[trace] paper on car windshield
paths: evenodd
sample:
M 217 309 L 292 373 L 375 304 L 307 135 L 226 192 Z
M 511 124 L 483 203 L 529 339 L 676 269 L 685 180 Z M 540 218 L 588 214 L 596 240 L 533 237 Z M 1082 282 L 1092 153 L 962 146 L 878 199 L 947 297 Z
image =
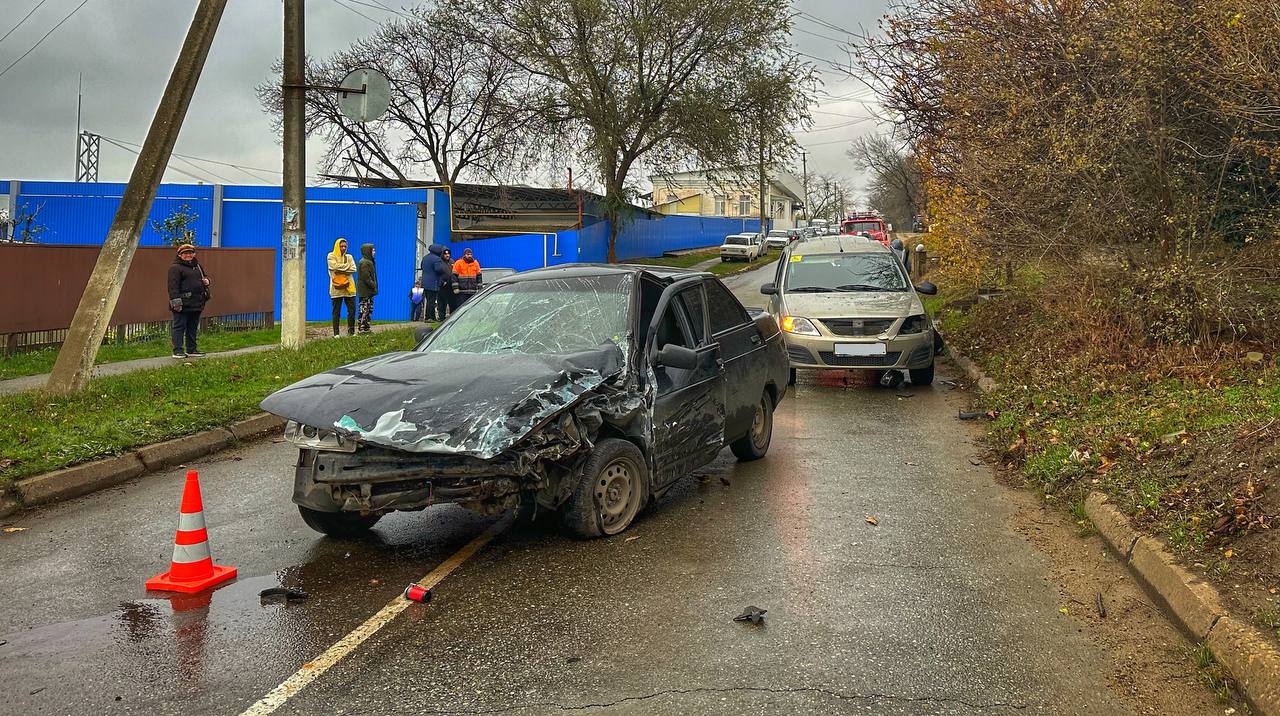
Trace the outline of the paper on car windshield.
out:
M 794 255 L 790 257 L 790 261 L 793 262 L 798 262 L 802 261 L 804 257 L 800 255 Z

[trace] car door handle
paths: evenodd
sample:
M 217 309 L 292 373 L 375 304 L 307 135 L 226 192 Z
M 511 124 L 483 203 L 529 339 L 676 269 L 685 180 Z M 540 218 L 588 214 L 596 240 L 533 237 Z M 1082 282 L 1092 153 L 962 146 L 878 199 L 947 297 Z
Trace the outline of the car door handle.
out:
M 758 334 L 756 334 L 751 336 L 751 343 L 754 345 L 760 345 L 762 341 L 762 337 Z

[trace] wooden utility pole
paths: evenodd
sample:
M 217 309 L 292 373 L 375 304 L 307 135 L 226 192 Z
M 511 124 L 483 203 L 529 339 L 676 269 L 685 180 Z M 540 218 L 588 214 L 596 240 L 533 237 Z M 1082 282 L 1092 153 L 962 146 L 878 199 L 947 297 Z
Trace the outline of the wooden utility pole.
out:
M 283 77 L 283 171 L 281 271 L 281 344 L 283 348 L 300 349 L 305 342 L 306 296 L 305 254 L 306 248 L 305 215 L 305 37 L 303 0 L 284 0 Z
M 177 138 L 226 4 L 226 0 L 200 0 L 191 24 L 133 169 L 123 197 L 106 237 L 46 386 L 47 391 L 64 394 L 77 391 L 88 385 L 97 353 L 110 322 L 154 199 Z

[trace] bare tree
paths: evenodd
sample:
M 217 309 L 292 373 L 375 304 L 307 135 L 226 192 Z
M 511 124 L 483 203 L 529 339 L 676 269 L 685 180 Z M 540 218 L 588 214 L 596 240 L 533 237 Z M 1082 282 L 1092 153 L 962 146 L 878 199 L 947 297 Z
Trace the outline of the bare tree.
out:
M 871 208 L 879 211 L 900 227 L 910 227 L 915 217 L 922 213 L 926 205 L 926 197 L 924 183 L 915 154 L 899 145 L 888 135 L 876 134 L 858 138 L 845 153 L 859 169 L 869 173 L 868 198 Z
M 641 163 L 653 169 L 757 164 L 753 143 L 787 133 L 780 130 L 806 118 L 805 104 L 800 95 L 813 72 L 787 49 L 790 8 L 771 0 L 704 0 L 696 3 L 671 0 L 451 0 L 463 32 L 508 58 L 536 78 L 544 91 L 540 109 L 558 134 L 589 159 L 605 193 L 604 210 L 610 221 L 609 260 L 616 260 L 616 235 L 636 188 L 631 182 L 632 173 Z M 767 103 L 779 111 L 766 114 L 758 89 L 767 82 L 776 94 Z M 774 146 L 782 148 L 787 140 L 778 139 Z
M 328 58 L 307 63 L 308 82 L 333 87 L 352 69 L 369 66 L 390 77 L 393 97 L 385 117 L 363 124 L 350 120 L 339 111 L 336 93 L 315 91 L 307 94 L 307 132 L 321 136 L 329 146 L 320 163 L 326 171 L 351 171 L 358 175 L 394 180 L 431 174 L 441 182 L 451 184 L 466 176 L 498 179 L 512 176 L 533 165 L 541 153 L 541 115 L 529 96 L 533 87 L 529 73 L 490 46 L 446 30 L 447 20 L 442 9 L 419 7 L 407 11 L 412 17 L 386 24 L 373 35 Z M 281 96 L 277 85 L 265 84 L 257 88 L 261 102 L 279 124 Z

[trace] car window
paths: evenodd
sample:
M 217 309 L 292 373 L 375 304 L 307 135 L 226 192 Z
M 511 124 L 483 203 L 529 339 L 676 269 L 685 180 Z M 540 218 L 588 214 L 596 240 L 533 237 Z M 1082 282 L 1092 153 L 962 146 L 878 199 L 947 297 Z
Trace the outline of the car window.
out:
M 725 287 L 717 281 L 711 280 L 704 283 L 706 290 L 708 311 L 713 335 L 735 328 L 747 322 L 749 318 L 741 305 Z
M 875 291 L 905 291 L 909 287 L 899 263 L 893 255 L 887 252 L 863 253 L 848 252 L 837 254 L 803 255 L 792 255 L 787 262 L 785 289 L 787 293 L 805 293 Z
M 625 274 L 613 275 L 559 279 L 529 280 L 499 285 L 467 302 L 460 311 L 440 328 L 422 350 L 429 352 L 492 354 L 508 352 L 514 353 L 562 355 L 596 349 L 608 344 L 624 345 L 629 329 L 628 319 L 633 277 Z
M 690 326 L 696 345 L 701 345 L 706 338 L 705 329 L 705 310 L 702 289 L 699 285 L 683 291 L 678 295 L 683 303 L 690 322 Z
M 751 243 L 749 237 L 739 236 L 731 236 L 726 238 L 725 243 L 732 245 L 747 245 Z

